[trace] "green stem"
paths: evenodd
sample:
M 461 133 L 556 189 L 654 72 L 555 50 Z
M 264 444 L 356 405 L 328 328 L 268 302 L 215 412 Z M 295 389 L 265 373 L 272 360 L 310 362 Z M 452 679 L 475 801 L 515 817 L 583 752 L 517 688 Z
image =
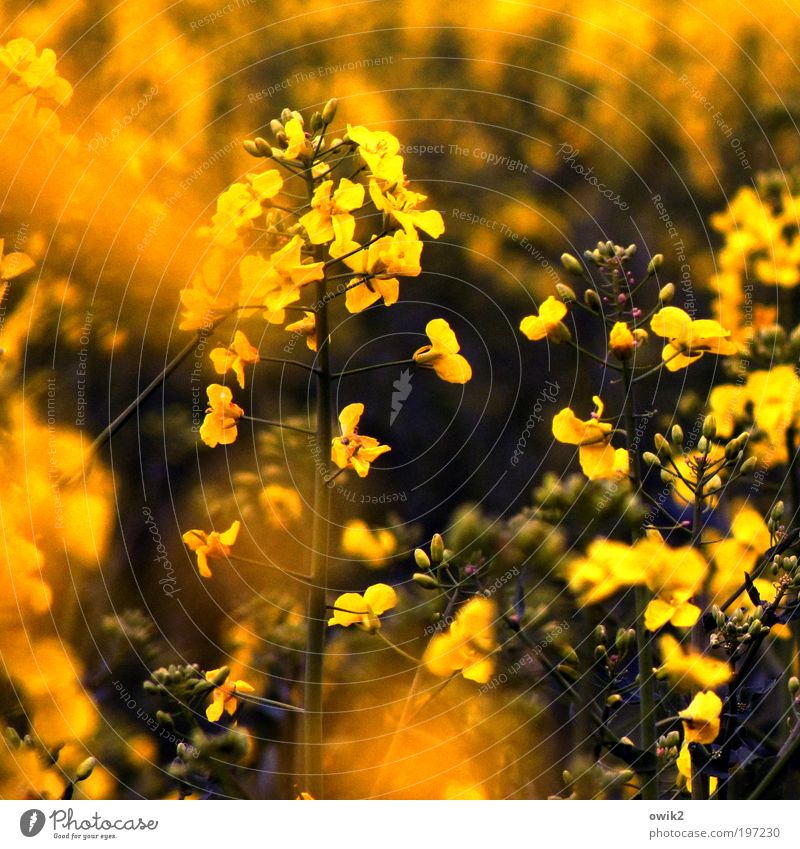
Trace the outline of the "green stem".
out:
M 326 605 L 329 538 L 330 488 L 321 472 L 317 470 L 314 480 L 314 509 L 312 529 L 312 542 L 311 585 L 308 602 L 305 681 L 304 686 L 303 745 L 302 749 L 306 789 L 317 799 L 324 799 L 323 762 L 324 731 L 323 726 L 323 692 L 325 641 L 327 624 Z M 317 284 L 316 339 L 318 352 L 316 373 L 318 386 L 315 446 L 322 458 L 329 457 L 332 438 L 332 412 L 329 321 L 326 293 L 327 280 L 324 276 Z M 309 165 L 306 179 L 309 201 L 314 195 L 314 182 Z M 317 261 L 322 259 L 322 249 L 317 245 L 315 252 Z
M 337 380 L 343 377 L 347 377 L 353 375 L 391 367 L 396 367 L 408 365 L 414 365 L 415 361 L 411 358 L 408 359 L 388 362 L 366 366 L 335 373 L 331 375 L 331 380 Z
M 649 592 L 645 586 L 638 584 L 635 588 L 635 626 L 638 664 L 639 668 L 640 711 L 639 722 L 639 742 L 642 750 L 655 756 L 656 732 L 652 645 L 645 624 L 645 611 L 650 601 Z M 624 411 L 627 447 L 629 454 L 630 471 L 634 490 L 637 494 L 642 490 L 639 458 L 639 452 L 633 449 L 632 441 L 635 430 L 635 402 L 634 383 L 628 365 L 623 363 L 623 378 L 625 390 Z M 640 775 L 642 799 L 653 800 L 657 799 L 657 784 L 652 775 Z M 632 542 L 636 542 L 639 533 L 632 531 Z

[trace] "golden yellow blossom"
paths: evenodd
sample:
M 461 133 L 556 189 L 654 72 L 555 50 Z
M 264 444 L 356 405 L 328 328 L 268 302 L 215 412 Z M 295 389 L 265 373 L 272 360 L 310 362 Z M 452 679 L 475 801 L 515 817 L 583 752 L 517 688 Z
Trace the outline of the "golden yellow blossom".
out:
M 374 178 L 391 186 L 403 182 L 404 178 L 403 168 L 404 164 L 403 157 L 399 155 L 400 144 L 397 138 L 387 131 L 372 131 L 363 126 L 352 126 L 348 124 L 347 129 L 347 137 L 358 145 L 358 151 Z
M 301 158 L 309 158 L 313 153 L 314 149 L 310 139 L 305 131 L 303 124 L 296 118 L 290 118 L 283 127 L 286 134 L 288 145 L 284 153 L 285 158 L 289 160 L 295 160 Z
M 733 671 L 727 662 L 702 654 L 692 649 L 685 650 L 675 638 L 670 635 L 664 635 L 659 642 L 662 664 L 658 674 L 667 676 L 676 687 L 688 690 L 696 689 L 713 690 L 725 684 L 731 679 Z
M 676 761 L 677 768 L 681 776 L 685 779 L 687 792 L 692 792 L 692 777 L 691 756 L 688 746 L 688 742 L 685 742 L 682 746 L 678 757 Z M 718 779 L 714 776 L 709 776 L 709 792 L 712 793 L 716 790 L 718 783 Z
M 209 559 L 225 559 L 230 556 L 231 550 L 237 539 L 242 523 L 236 519 L 225 532 L 209 532 L 193 529 L 183 534 L 182 539 L 192 552 L 196 552 L 199 574 L 205 578 L 212 578 L 212 573 L 208 564 Z
M 304 311 L 304 315 L 302 319 L 285 326 L 284 330 L 291 333 L 295 333 L 305 337 L 307 347 L 312 351 L 317 352 L 316 325 L 316 316 L 314 312 L 308 311 Z
M 332 459 L 340 469 L 350 468 L 354 469 L 359 477 L 364 477 L 368 474 L 371 463 L 381 455 L 392 449 L 387 445 L 381 445 L 376 438 L 360 435 L 357 431 L 359 422 L 364 410 L 364 405 L 360 403 L 355 403 L 347 406 L 342 410 L 339 416 L 341 435 L 333 438 L 332 443 Z
M 283 527 L 292 522 L 296 522 L 302 517 L 303 503 L 299 493 L 295 489 L 277 484 L 269 484 L 261 491 L 260 500 L 265 510 L 268 520 L 277 526 Z
M 215 447 L 219 444 L 227 445 L 232 443 L 236 440 L 238 433 L 238 422 L 244 414 L 244 410 L 232 401 L 232 394 L 230 388 L 219 384 L 212 384 L 207 387 L 207 393 L 209 404 L 204 421 L 200 428 L 200 436 L 204 443 L 210 447 Z
M 625 360 L 629 359 L 635 349 L 636 340 L 633 333 L 625 322 L 618 322 L 614 324 L 609 336 L 609 347 L 616 357 L 620 360 Z
M 549 296 L 540 306 L 538 315 L 531 315 L 523 318 L 520 324 L 520 329 L 525 336 L 532 341 L 538 341 L 547 337 L 553 343 L 568 341 L 571 337 L 569 330 L 562 322 L 568 311 L 564 303 L 553 296 Z
M 22 274 L 26 272 L 34 267 L 34 263 L 29 256 L 21 252 L 4 253 L 5 240 L 0 237 L 0 299 L 2 296 L 4 284 Z
M 703 744 L 710 744 L 716 739 L 720 731 L 720 717 L 723 706 L 722 700 L 715 692 L 705 691 L 696 694 L 687 708 L 679 713 L 684 725 L 684 741 L 688 743 L 695 742 Z
M 397 603 L 397 596 L 394 588 L 382 583 L 369 586 L 363 595 L 356 593 L 346 593 L 339 596 L 333 606 L 332 615 L 328 622 L 328 626 L 339 625 L 346 627 L 354 625 L 362 629 L 373 632 L 381 627 L 380 616 L 387 611 L 395 607 Z
M 426 326 L 426 332 L 432 344 L 421 347 L 414 353 L 413 358 L 417 365 L 432 367 L 440 378 L 448 382 L 463 384 L 470 380 L 472 376 L 472 370 L 467 360 L 459 354 L 460 346 L 454 333 L 447 322 L 442 318 L 431 320 Z
M 629 458 L 627 450 L 620 448 L 615 450 L 611 445 L 613 428 L 610 423 L 601 421 L 604 406 L 599 396 L 592 396 L 597 410 L 588 421 L 579 420 L 571 409 L 567 408 L 557 413 L 552 422 L 552 433 L 559 442 L 578 446 L 580 464 L 583 472 L 590 480 L 626 476 L 629 471 Z
M 336 219 L 352 218 L 352 212 L 363 205 L 365 194 L 364 185 L 353 182 L 346 178 L 342 178 L 337 189 L 333 190 L 334 180 L 326 180 L 315 189 L 311 204 L 311 210 L 299 219 L 299 224 L 306 229 L 311 244 L 321 244 L 332 241 L 335 237 L 333 222 Z
M 488 598 L 476 597 L 469 600 L 459 611 L 447 631 L 433 636 L 425 650 L 423 661 L 430 672 L 441 677 L 448 677 L 458 672 L 466 679 L 485 684 L 490 680 L 495 668 L 493 654 L 498 649 L 493 627 L 496 616 L 495 605 Z
M 279 193 L 284 185 L 278 170 L 272 169 L 259 174 L 248 174 L 245 182 L 235 182 L 217 198 L 215 213 L 210 227 L 202 227 L 198 229 L 198 236 L 211 238 L 220 245 L 231 245 L 237 242 L 244 233 L 252 229 L 254 220 L 264 213 L 264 203 Z
M 324 277 L 324 262 L 312 262 L 304 263 L 302 253 L 304 242 L 300 236 L 295 235 L 284 247 L 273 253 L 268 260 L 260 254 L 251 254 L 243 258 L 239 266 L 242 285 L 240 304 L 244 306 L 261 306 L 265 308 L 264 317 L 268 322 L 283 323 L 285 319 L 285 307 L 299 299 L 301 288 Z
M 10 41 L 0 49 L 0 66 L 4 67 L 9 78 L 22 84 L 31 92 L 50 99 L 61 105 L 68 103 L 72 95 L 72 87 L 65 79 L 59 76 L 56 70 L 56 56 L 53 50 L 46 48 L 38 54 L 35 45 L 26 38 L 18 38 Z
M 370 196 L 376 208 L 382 212 L 390 225 L 395 222 L 408 233 L 416 234 L 417 229 L 421 230 L 434 238 L 439 238 L 443 233 L 445 229 L 441 214 L 436 210 L 421 210 L 416 207 L 427 200 L 427 196 L 410 190 L 404 186 L 399 184 L 390 189 L 382 190 L 377 181 L 370 180 Z
M 372 529 L 363 521 L 359 519 L 348 521 L 345 526 L 341 544 L 343 553 L 350 556 L 360 558 L 369 568 L 379 568 L 385 565 L 388 560 L 395 552 L 397 548 L 397 541 L 394 535 L 387 529 Z
M 686 367 L 706 353 L 718 355 L 731 355 L 737 352 L 736 345 L 729 340 L 730 332 L 722 327 L 717 321 L 710 319 L 700 319 L 694 320 L 684 311 L 676 307 L 667 306 L 661 309 L 651 320 L 651 328 L 655 334 L 668 340 L 662 351 L 662 358 L 668 371 L 676 371 Z
M 223 684 L 215 688 L 212 693 L 212 699 L 206 710 L 206 716 L 209 721 L 216 722 L 221 718 L 223 711 L 233 717 L 238 707 L 237 693 L 249 694 L 255 692 L 254 687 L 242 680 L 231 681 L 227 679 Z M 209 681 L 214 681 L 222 669 L 214 669 L 205 673 L 205 678 Z
M 223 375 L 229 370 L 233 370 L 240 388 L 245 387 L 245 377 L 244 366 L 257 364 L 260 359 L 258 349 L 253 346 L 243 332 L 237 330 L 230 348 L 218 347 L 209 354 L 217 374 Z

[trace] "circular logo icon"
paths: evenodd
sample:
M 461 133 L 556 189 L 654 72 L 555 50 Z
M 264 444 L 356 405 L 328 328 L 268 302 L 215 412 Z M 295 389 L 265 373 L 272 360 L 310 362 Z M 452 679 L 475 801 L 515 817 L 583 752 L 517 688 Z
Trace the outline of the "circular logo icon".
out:
M 22 814 L 20 818 L 20 830 L 22 834 L 28 837 L 32 837 L 38 835 L 42 830 L 45 824 L 46 819 L 44 814 L 41 810 L 35 809 L 29 809 Z

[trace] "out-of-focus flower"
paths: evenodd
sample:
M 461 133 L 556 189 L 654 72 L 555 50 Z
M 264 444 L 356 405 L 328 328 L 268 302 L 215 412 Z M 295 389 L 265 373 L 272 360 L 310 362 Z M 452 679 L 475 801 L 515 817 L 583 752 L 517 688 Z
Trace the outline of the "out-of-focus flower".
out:
M 684 650 L 678 641 L 670 635 L 664 635 L 659 642 L 662 661 L 659 674 L 667 676 L 675 686 L 684 689 L 713 690 L 727 683 L 731 679 L 733 671 L 727 662 L 704 655 L 692 649 Z
M 740 423 L 746 423 L 752 418 L 756 428 L 750 443 L 752 453 L 768 466 L 787 463 L 786 431 L 800 422 L 800 380 L 792 365 L 777 365 L 767 370 L 757 370 L 749 373 L 744 384 L 722 384 L 711 390 L 710 401 L 711 412 L 716 416 L 718 435 L 724 438 L 732 436 Z
M 723 705 L 722 701 L 718 695 L 711 691 L 705 691 L 696 694 L 687 708 L 679 713 L 684 725 L 684 739 L 686 743 L 694 742 L 705 744 L 712 743 L 720 733 L 720 717 Z
M 294 800 L 315 800 L 315 797 L 309 793 L 305 791 L 299 791 L 296 796 Z
M 460 347 L 455 334 L 446 321 L 440 318 L 430 321 L 426 326 L 426 332 L 432 344 L 421 347 L 414 353 L 413 358 L 417 365 L 432 367 L 440 378 L 448 382 L 463 384 L 470 380 L 472 376 L 472 370 L 467 360 L 459 354 Z
M 241 522 L 237 520 L 225 531 L 220 533 L 215 531 L 209 532 L 194 529 L 184 533 L 182 537 L 183 542 L 188 546 L 190 550 L 196 553 L 199 573 L 203 578 L 212 578 L 212 573 L 208 564 L 209 559 L 226 559 L 230 555 L 232 546 L 236 543 L 241 526 Z
M 681 454 L 674 458 L 675 467 L 680 474 L 689 484 L 680 478 L 676 477 L 672 479 L 672 494 L 680 502 L 684 504 L 692 504 L 695 499 L 695 486 L 698 480 L 698 473 L 696 469 L 698 461 L 703 457 L 704 470 L 713 466 L 724 457 L 724 447 L 715 443 L 707 454 L 695 450 L 689 454 Z M 702 500 L 705 506 L 714 507 L 718 499 L 716 494 L 722 486 L 722 477 L 718 474 L 703 484 L 702 493 Z
M 397 138 L 387 131 L 373 131 L 363 126 L 352 126 L 348 124 L 347 135 L 350 140 L 356 143 L 360 155 L 368 167 L 373 177 L 382 182 L 391 186 L 403 182 L 404 178 L 403 168 L 404 164 L 403 157 L 399 155 L 400 144 Z
M 346 178 L 342 178 L 337 189 L 333 190 L 334 180 L 326 180 L 315 189 L 311 204 L 312 209 L 299 219 L 299 224 L 306 229 L 311 244 L 322 244 L 332 241 L 335 237 L 333 219 L 352 218 L 352 212 L 364 204 L 365 190 L 363 184 L 355 183 Z
M 72 87 L 67 80 L 59 76 L 56 70 L 56 56 L 53 50 L 45 48 L 38 55 L 35 45 L 26 38 L 18 38 L 10 41 L 0 49 L 0 66 L 4 67 L 10 81 L 18 81 L 31 92 L 50 99 L 61 105 L 68 103 L 72 95 Z
M 716 321 L 711 319 L 693 319 L 684 311 L 676 307 L 667 306 L 661 309 L 651 320 L 651 328 L 655 334 L 668 340 L 662 351 L 662 358 L 668 370 L 676 371 L 686 367 L 706 353 L 718 355 L 734 355 L 737 351 L 737 347 L 729 338 L 731 333 Z
M 181 304 L 184 310 L 179 328 L 183 330 L 207 330 L 215 320 L 235 305 L 235 294 L 229 284 L 231 277 L 230 269 L 235 266 L 235 261 L 230 250 L 214 248 L 203 263 L 200 272 L 194 276 L 190 284 L 180 291 Z
M 364 405 L 360 403 L 355 403 L 347 406 L 342 410 L 339 416 L 341 435 L 333 438 L 332 443 L 332 459 L 340 469 L 353 468 L 359 477 L 364 477 L 368 474 L 371 463 L 381 455 L 392 449 L 387 445 L 381 445 L 376 438 L 360 435 L 357 431 L 359 422 L 364 410 Z
M 334 603 L 331 617 L 328 622 L 328 626 L 339 625 L 346 627 L 353 625 L 368 631 L 373 632 L 381 627 L 380 616 L 387 611 L 395 607 L 397 603 L 397 596 L 394 588 L 382 583 L 369 586 L 363 595 L 356 593 L 346 593 L 339 596 Z
M 689 744 L 687 740 L 681 748 L 679 755 L 676 761 L 677 768 L 681 776 L 685 779 L 687 791 L 691 793 L 692 789 L 692 777 L 691 756 L 688 746 Z M 709 792 L 712 793 L 716 790 L 718 783 L 718 779 L 714 776 L 709 776 Z
M 274 524 L 280 527 L 284 527 L 288 524 L 299 520 L 302 515 L 302 501 L 299 493 L 295 489 L 277 484 L 268 484 L 261 492 L 260 499 L 269 520 Z
M 395 552 L 397 548 L 397 541 L 394 535 L 387 529 L 372 530 L 363 520 L 357 519 L 348 522 L 345 526 L 342 538 L 342 551 L 349 556 L 360 558 L 367 565 L 371 568 L 379 568 L 385 565 L 387 561 Z
M 442 677 L 448 677 L 458 672 L 466 679 L 485 684 L 491 679 L 495 666 L 493 654 L 498 649 L 493 626 L 496 616 L 495 605 L 488 598 L 476 597 L 469 600 L 459 611 L 447 631 L 433 636 L 425 650 L 423 661 L 432 674 Z
M 663 595 L 653 599 L 648 604 L 644 615 L 645 627 L 650 631 L 656 631 L 668 623 L 678 628 L 688 628 L 694 625 L 701 613 L 700 608 L 693 604 L 689 600 L 692 594 L 692 590 L 676 590 L 667 595 Z
M 223 375 L 229 370 L 233 370 L 240 388 L 245 387 L 245 365 L 253 365 L 261 361 L 258 349 L 251 344 L 245 334 L 241 331 L 237 330 L 230 348 L 219 347 L 214 349 L 209 355 L 217 374 Z
M 244 414 L 244 410 L 232 401 L 232 394 L 229 387 L 218 384 L 212 384 L 207 387 L 207 393 L 209 404 L 204 421 L 200 428 L 200 436 L 204 443 L 212 448 L 219 444 L 227 445 L 232 443 L 236 440 L 238 433 L 238 422 Z
M 421 230 L 434 238 L 439 238 L 444 232 L 445 228 L 441 214 L 436 210 L 421 210 L 417 208 L 420 204 L 427 200 L 427 196 L 410 190 L 404 186 L 398 185 L 383 191 L 377 181 L 370 180 L 370 196 L 376 208 L 380 210 L 389 221 L 398 223 L 407 233 L 416 235 L 416 229 Z
M 316 317 L 314 312 L 308 311 L 304 311 L 304 315 L 302 319 L 285 326 L 285 331 L 298 334 L 305 337 L 307 347 L 312 351 L 317 352 L 316 327 Z
M 540 306 L 538 315 L 531 315 L 523 318 L 520 324 L 520 329 L 525 336 L 532 341 L 538 341 L 547 337 L 553 343 L 568 341 L 571 337 L 570 330 L 561 322 L 568 312 L 567 307 L 564 303 L 553 296 L 549 296 Z
M 56 800 L 60 799 L 69 781 L 58 766 L 35 746 L 24 743 L 16 747 L 3 737 L 0 741 L 0 799 L 47 799 Z
M 581 605 L 595 604 L 609 597 L 622 588 L 643 583 L 644 573 L 640 566 L 631 556 L 631 546 L 625 543 L 598 537 L 590 543 L 585 556 L 570 558 L 565 568 L 565 577 L 571 591 L 577 596 Z
M 7 282 L 28 271 L 34 267 L 34 262 L 27 254 L 20 252 L 16 252 L 4 253 L 5 240 L 0 237 L 0 298 L 3 294 L 4 286 Z
M 212 693 L 212 699 L 206 710 L 206 715 L 209 721 L 217 722 L 224 712 L 233 717 L 238 707 L 237 693 L 250 694 L 255 692 L 255 688 L 244 680 L 226 680 L 222 685 L 215 687 Z M 205 678 L 209 681 L 213 682 L 221 672 L 221 668 L 205 672 Z
M 570 408 L 563 409 L 553 418 L 552 429 L 554 437 L 560 442 L 578 446 L 580 464 L 583 472 L 590 480 L 626 476 L 629 470 L 629 456 L 626 449 L 614 449 L 611 444 L 613 429 L 611 423 L 601 421 L 604 406 L 599 396 L 592 396 L 596 410 L 588 421 L 579 420 Z

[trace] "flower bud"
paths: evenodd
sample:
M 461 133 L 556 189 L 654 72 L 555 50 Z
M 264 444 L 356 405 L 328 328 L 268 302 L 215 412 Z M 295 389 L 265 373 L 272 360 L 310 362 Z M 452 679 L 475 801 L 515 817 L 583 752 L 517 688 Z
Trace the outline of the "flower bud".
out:
M 701 436 L 697 443 L 697 449 L 700 453 L 704 454 L 708 453 L 710 445 L 708 440 L 705 436 Z
M 602 303 L 600 297 L 594 289 L 586 289 L 584 293 L 584 302 L 589 308 L 598 313 L 602 313 Z
M 276 138 L 280 134 L 284 134 L 284 130 L 283 123 L 279 120 L 273 118 L 270 122 L 270 130 Z
M 657 455 L 651 452 L 643 452 L 642 459 L 645 464 L 651 467 L 660 467 L 661 463 Z
M 661 304 L 666 305 L 671 303 L 674 298 L 675 292 L 675 287 L 673 283 L 668 283 L 660 289 L 658 297 Z
M 705 417 L 702 430 L 703 436 L 712 441 L 716 436 L 717 430 L 715 417 L 711 413 Z
M 672 455 L 672 449 L 666 438 L 661 433 L 656 433 L 654 436 L 654 444 L 656 452 L 660 459 L 669 459 Z
M 666 469 L 662 469 L 660 476 L 662 482 L 666 484 L 673 484 L 673 477 Z
M 323 125 L 322 114 L 318 111 L 313 112 L 309 122 L 309 129 L 312 134 L 322 129 Z
M 670 435 L 673 446 L 679 448 L 683 448 L 684 438 L 684 433 L 680 425 L 676 424 L 672 427 Z
M 253 140 L 246 139 L 243 143 L 243 147 L 246 152 L 250 155 L 254 157 L 260 157 L 260 154 L 256 145 Z
M 740 468 L 741 473 L 746 475 L 752 473 L 755 469 L 758 462 L 758 458 L 754 457 L 748 457 L 742 464 Z
M 434 564 L 438 564 L 442 561 L 444 553 L 444 540 L 440 533 L 435 533 L 432 538 L 430 547 L 431 559 Z
M 583 267 L 577 258 L 568 253 L 563 253 L 560 258 L 562 265 L 567 272 L 576 276 L 583 276 Z
M 784 501 L 780 500 L 774 506 L 771 513 L 771 518 L 775 520 L 775 521 L 779 521 L 783 518 L 785 510 L 785 505 Z
M 651 259 L 647 267 L 647 276 L 649 277 L 655 274 L 658 269 L 662 266 L 664 259 L 663 254 L 655 254 Z
M 215 687 L 219 687 L 223 685 L 227 679 L 230 673 L 229 667 L 223 665 L 217 672 L 210 680 L 209 683 L 213 684 Z
M 428 574 L 418 573 L 414 573 L 412 576 L 412 580 L 422 588 L 428 590 L 436 590 L 440 588 L 438 583 L 435 578 Z
M 569 286 L 561 283 L 557 283 L 555 288 L 559 298 L 562 302 L 567 303 L 575 302 L 577 298 L 575 291 Z
M 619 704 L 623 701 L 623 697 L 620 694 L 616 693 L 608 696 L 606 703 L 608 707 L 613 707 Z
M 792 676 L 788 682 L 788 688 L 790 695 L 794 698 L 796 698 L 800 689 L 800 680 L 797 676 Z
M 609 341 L 609 347 L 617 358 L 622 361 L 629 359 L 633 352 L 635 345 L 635 339 L 628 325 L 624 322 L 616 322 L 610 332 Z
M 326 104 L 322 112 L 322 120 L 325 125 L 331 124 L 334 120 L 338 109 L 338 99 L 332 97 Z
M 420 548 L 416 548 L 414 552 L 414 557 L 417 567 L 421 569 L 428 569 L 431 567 L 431 563 L 430 559 L 424 550 Z
M 78 782 L 86 780 L 90 777 L 97 763 L 97 759 L 93 757 L 89 757 L 82 762 L 77 768 L 75 774 L 75 781 Z

